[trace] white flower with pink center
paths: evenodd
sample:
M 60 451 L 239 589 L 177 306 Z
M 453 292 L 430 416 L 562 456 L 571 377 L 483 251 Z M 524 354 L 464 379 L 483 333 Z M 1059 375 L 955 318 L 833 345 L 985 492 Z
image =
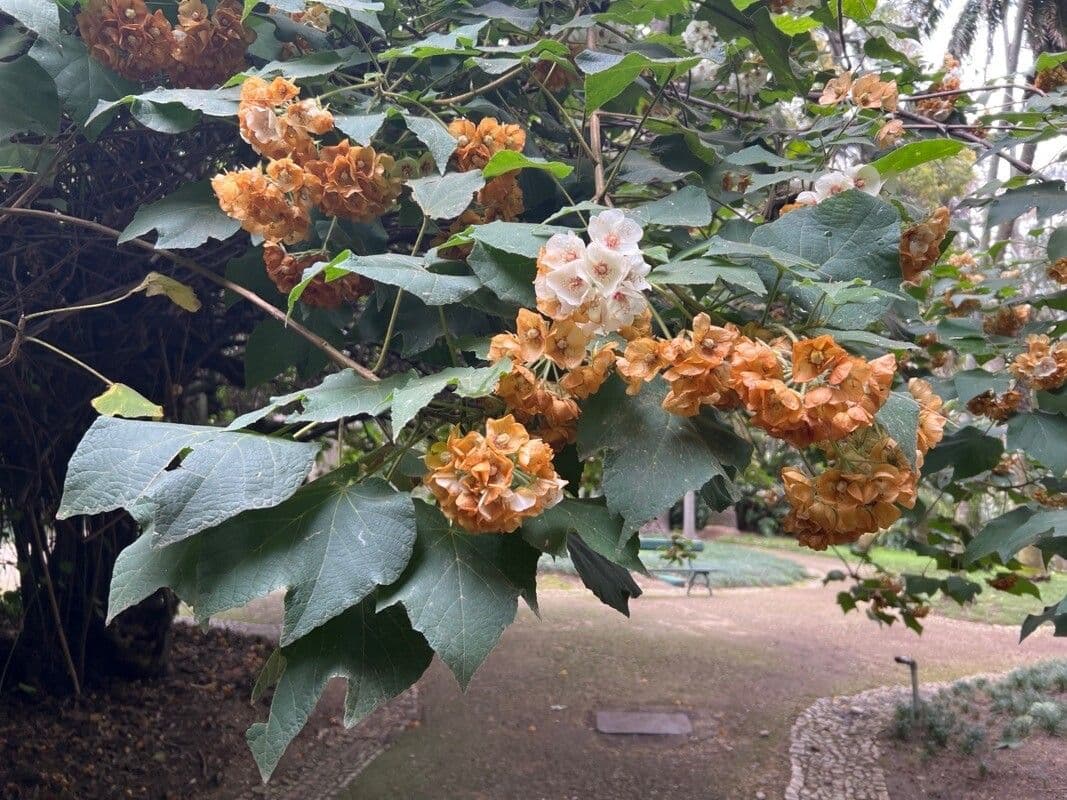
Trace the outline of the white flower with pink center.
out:
M 620 253 L 640 256 L 640 250 L 639 243 L 643 235 L 643 230 L 637 222 L 629 218 L 620 209 L 611 209 L 591 217 L 588 227 L 591 244 L 598 245 L 602 248 Z

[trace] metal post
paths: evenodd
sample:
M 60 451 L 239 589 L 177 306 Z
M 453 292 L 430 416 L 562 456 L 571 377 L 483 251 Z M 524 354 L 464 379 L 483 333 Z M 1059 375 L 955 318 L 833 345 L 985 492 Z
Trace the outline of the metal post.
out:
M 912 658 L 900 656 L 896 656 L 894 660 L 898 663 L 903 664 L 908 666 L 910 671 L 912 688 L 912 720 L 914 726 L 918 724 L 921 712 L 917 666 L 917 662 Z

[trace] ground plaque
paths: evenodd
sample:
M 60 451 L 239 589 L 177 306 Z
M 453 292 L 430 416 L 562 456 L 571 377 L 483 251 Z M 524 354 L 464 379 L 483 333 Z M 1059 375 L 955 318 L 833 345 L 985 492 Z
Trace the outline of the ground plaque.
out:
M 639 712 L 617 711 L 596 711 L 596 730 L 601 733 L 612 734 L 675 735 L 686 735 L 692 733 L 692 726 L 689 718 L 685 713 L 675 712 Z

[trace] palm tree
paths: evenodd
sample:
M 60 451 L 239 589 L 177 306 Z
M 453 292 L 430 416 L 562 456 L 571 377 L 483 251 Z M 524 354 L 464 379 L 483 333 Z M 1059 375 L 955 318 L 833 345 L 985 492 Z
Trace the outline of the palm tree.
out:
M 980 27 L 984 22 L 988 33 L 988 49 L 992 52 L 994 35 L 1002 30 L 1008 45 L 1008 60 L 1015 51 L 1016 60 L 1024 37 L 1034 53 L 1067 50 L 1067 0 L 967 0 L 957 18 L 949 44 L 949 51 L 960 55 L 972 49 Z M 939 24 L 945 13 L 955 4 L 950 0 L 914 0 L 912 4 L 923 32 L 928 33 Z M 1012 20 L 1012 10 L 1016 12 Z

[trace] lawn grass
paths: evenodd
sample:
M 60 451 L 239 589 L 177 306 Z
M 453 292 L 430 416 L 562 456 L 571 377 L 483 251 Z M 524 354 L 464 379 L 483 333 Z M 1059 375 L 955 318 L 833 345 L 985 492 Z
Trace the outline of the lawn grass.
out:
M 713 569 L 709 577 L 713 588 L 759 587 L 782 586 L 795 583 L 806 578 L 806 570 L 797 563 L 748 547 L 717 541 L 706 541 L 704 551 L 697 553 L 692 563 L 692 567 Z M 540 564 L 542 570 L 576 574 L 573 565 L 568 558 L 553 559 L 549 556 L 544 556 Z M 641 560 L 649 570 L 668 569 L 678 566 L 663 559 L 657 551 L 646 550 L 641 552 Z
M 952 618 L 991 624 L 1018 625 L 1028 614 L 1037 613 L 1067 596 L 1067 573 L 1052 572 L 1049 580 L 1036 583 L 1041 595 L 1040 600 L 1029 595 L 1014 595 L 992 589 L 984 584 L 984 573 L 976 572 L 968 575 L 983 585 L 983 590 L 973 603 L 961 605 L 950 598 L 939 595 L 933 606 L 938 613 Z M 824 551 L 814 551 L 801 547 L 787 537 L 765 537 L 753 534 L 740 533 L 717 540 L 724 542 L 772 551 L 791 552 L 804 555 L 824 556 L 828 561 L 839 561 L 842 557 L 850 563 L 857 563 L 862 559 L 845 547 Z M 873 562 L 892 572 L 922 573 L 932 577 L 946 577 L 950 572 L 937 569 L 933 559 L 908 551 L 875 546 L 871 548 L 870 557 Z

